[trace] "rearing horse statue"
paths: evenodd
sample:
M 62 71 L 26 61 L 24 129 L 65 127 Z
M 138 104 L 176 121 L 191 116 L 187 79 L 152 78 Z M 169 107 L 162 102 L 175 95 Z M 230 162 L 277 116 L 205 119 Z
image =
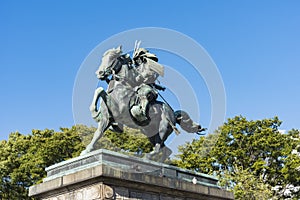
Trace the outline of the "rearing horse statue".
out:
M 194 123 L 186 112 L 179 110 L 174 112 L 172 108 L 167 104 L 156 100 L 149 103 L 147 113 L 149 120 L 147 124 L 139 124 L 133 117 L 130 108 L 135 99 L 137 94 L 134 88 L 140 84 L 135 81 L 135 77 L 137 76 L 137 71 L 130 61 L 129 55 L 122 55 L 121 45 L 120 47 L 108 50 L 103 54 L 102 61 L 96 73 L 98 79 L 103 80 L 107 80 L 109 76 L 113 76 L 106 92 L 102 87 L 98 87 L 95 91 L 93 100 L 90 109 L 92 116 L 98 123 L 98 127 L 90 143 L 81 154 L 82 155 L 92 151 L 96 143 L 103 135 L 106 129 L 111 126 L 115 126 L 119 124 L 125 125 L 131 128 L 139 129 L 142 133 L 146 135 L 154 147 L 152 152 L 146 154 L 147 159 L 152 159 L 161 152 L 162 152 L 161 162 L 165 160 L 170 156 L 172 152 L 169 148 L 165 146 L 165 142 L 172 132 L 177 130 L 175 125 L 179 124 L 182 129 L 190 133 L 199 133 L 205 130 L 198 124 Z M 97 107 L 99 99 L 101 98 L 100 108 Z

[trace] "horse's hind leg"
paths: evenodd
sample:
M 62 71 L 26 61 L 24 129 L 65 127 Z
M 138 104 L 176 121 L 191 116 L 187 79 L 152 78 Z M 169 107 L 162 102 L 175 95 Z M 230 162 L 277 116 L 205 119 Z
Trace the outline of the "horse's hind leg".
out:
M 169 112 L 164 107 L 162 114 L 162 119 L 159 125 L 159 134 L 162 141 L 161 150 L 162 153 L 161 162 L 163 162 L 172 154 L 172 150 L 166 146 L 165 147 L 165 142 L 170 135 L 173 131 L 173 129 L 170 124 L 171 122 L 171 117 Z
M 162 139 L 162 143 L 160 148 L 160 152 L 162 152 L 161 161 L 162 162 L 163 162 L 167 159 L 168 159 L 171 154 L 172 154 L 172 150 L 166 146 L 165 147 L 165 142 L 169 136 L 172 132 L 172 128 L 171 128 L 167 119 L 163 119 L 165 120 L 162 120 L 160 125 L 159 132 L 160 138 Z
M 161 163 L 162 162 L 163 162 L 167 160 L 170 156 L 172 154 L 172 150 L 166 146 L 164 146 L 161 151 L 162 151 Z
M 154 147 L 152 151 L 151 152 L 146 154 L 146 158 L 150 160 L 153 160 L 154 158 L 159 152 L 161 148 L 161 145 L 162 141 L 158 133 L 157 134 L 153 135 L 155 136 L 149 137 L 149 141 L 153 144 Z
M 107 116 L 106 115 L 102 115 L 102 116 L 98 123 L 98 127 L 93 136 L 93 137 L 91 141 L 84 151 L 82 151 L 80 155 L 83 155 L 90 152 L 94 149 L 97 142 L 102 136 L 105 131 L 108 127 L 109 123 L 109 120 Z
M 160 162 L 164 162 L 172 153 L 172 150 L 166 146 L 165 147 L 164 141 L 162 141 L 159 135 L 160 134 L 156 134 L 156 135 L 150 138 L 149 137 L 150 142 L 154 145 L 153 151 L 147 154 L 146 157 L 147 159 L 152 160 L 156 160 L 156 156 L 161 152 L 162 154 L 159 160 L 158 158 L 157 161 L 160 160 Z
M 147 158 L 153 160 L 153 158 L 161 152 L 162 152 L 162 155 L 160 161 L 163 162 L 172 154 L 172 150 L 167 147 L 166 147 L 164 142 L 167 140 L 168 136 L 172 133 L 172 129 L 170 128 L 168 120 L 164 117 L 163 117 L 159 125 L 159 133 L 149 138 L 150 142 L 154 145 L 154 147 L 153 151 L 148 154 L 147 153 Z

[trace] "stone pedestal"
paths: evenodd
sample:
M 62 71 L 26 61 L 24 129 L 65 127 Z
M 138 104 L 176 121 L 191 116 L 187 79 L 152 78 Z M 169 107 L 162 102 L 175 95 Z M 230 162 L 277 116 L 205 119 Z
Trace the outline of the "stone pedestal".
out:
M 47 168 L 47 176 L 43 181 L 43 183 L 30 187 L 29 191 L 29 195 L 44 200 L 97 200 L 112 199 L 121 200 L 138 199 L 161 200 L 201 200 L 205 199 L 214 200 L 233 199 L 233 194 L 227 191 L 220 189 L 217 185 L 217 180 L 215 177 L 182 169 L 172 166 L 143 159 L 105 150 L 98 150 L 85 155 L 56 164 Z

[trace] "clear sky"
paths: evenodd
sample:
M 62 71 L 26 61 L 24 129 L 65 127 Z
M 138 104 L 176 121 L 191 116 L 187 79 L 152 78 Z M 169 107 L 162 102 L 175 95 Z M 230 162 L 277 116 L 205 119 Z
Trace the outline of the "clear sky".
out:
M 269 118 L 277 115 L 283 122 L 281 129 L 289 130 L 293 128 L 300 128 L 299 116 L 300 112 L 300 75 L 300 1 L 215 1 L 116 1 L 16 1 L 2 0 L 0 4 L 0 65 L 1 69 L 0 78 L 0 139 L 7 139 L 10 132 L 18 131 L 25 134 L 30 133 L 32 129 L 59 129 L 59 127 L 71 127 L 74 123 L 72 109 L 72 95 L 74 83 L 78 69 L 85 58 L 100 42 L 117 33 L 131 29 L 145 27 L 160 27 L 172 29 L 188 35 L 204 47 L 216 64 L 223 79 L 227 97 L 226 118 L 242 115 L 250 119 L 256 119 Z M 165 64 L 172 66 L 172 62 L 164 60 Z

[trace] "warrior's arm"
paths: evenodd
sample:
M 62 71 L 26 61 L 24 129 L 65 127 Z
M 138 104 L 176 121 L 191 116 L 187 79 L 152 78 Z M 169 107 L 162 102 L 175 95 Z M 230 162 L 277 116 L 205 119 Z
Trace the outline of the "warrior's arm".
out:
M 137 74 L 135 78 L 137 85 L 139 85 L 143 83 L 148 84 L 154 84 L 156 80 L 159 75 L 148 67 L 147 65 L 141 65 L 143 66 L 139 66 L 138 65 L 139 69 L 135 69 Z
M 143 71 L 139 70 L 136 69 L 138 68 L 133 68 L 130 70 L 134 70 L 136 75 L 134 78 L 135 84 L 137 85 L 141 85 L 143 83 L 147 82 L 147 75 L 144 71 L 143 69 Z

